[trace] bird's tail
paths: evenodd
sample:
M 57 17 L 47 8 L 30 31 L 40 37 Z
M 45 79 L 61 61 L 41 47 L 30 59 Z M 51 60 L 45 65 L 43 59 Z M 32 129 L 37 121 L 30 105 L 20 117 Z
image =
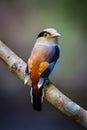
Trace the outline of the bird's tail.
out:
M 31 98 L 31 102 L 33 105 L 34 110 L 41 111 L 42 110 L 43 96 L 43 89 L 41 87 L 38 91 L 34 91 L 34 90 L 31 86 L 31 93 L 30 91 Z

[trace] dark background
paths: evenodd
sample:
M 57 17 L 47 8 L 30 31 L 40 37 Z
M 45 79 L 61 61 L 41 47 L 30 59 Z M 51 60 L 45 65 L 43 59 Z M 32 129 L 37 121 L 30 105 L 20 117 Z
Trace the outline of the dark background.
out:
M 31 0 L 33 1 L 27 0 L 0 0 L 0 39 L 20 57 L 21 57 L 26 63 L 32 48 L 34 44 L 38 33 L 42 31 L 45 28 L 52 27 L 56 28 L 61 35 L 59 41 L 61 48 L 61 53 L 60 58 L 56 65 L 56 66 L 51 75 L 50 78 L 57 87 L 67 96 L 87 110 L 87 0 L 52 0 L 54 1 L 48 0 Z M 74 130 L 72 129 L 81 130 L 86 130 L 81 126 L 73 121 L 57 110 L 50 104 L 44 99 L 43 108 L 41 113 L 36 112 L 32 109 L 32 105 L 30 103 L 30 92 L 29 94 L 30 89 L 28 86 L 24 86 L 23 82 L 22 82 L 12 74 L 4 63 L 0 59 L 0 130 L 39 130 Z

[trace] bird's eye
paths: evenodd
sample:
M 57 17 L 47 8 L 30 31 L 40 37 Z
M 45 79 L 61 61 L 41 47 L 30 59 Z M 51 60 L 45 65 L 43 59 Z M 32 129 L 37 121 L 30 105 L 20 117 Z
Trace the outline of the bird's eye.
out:
M 45 32 L 43 36 L 45 37 L 48 37 L 48 34 L 46 33 Z

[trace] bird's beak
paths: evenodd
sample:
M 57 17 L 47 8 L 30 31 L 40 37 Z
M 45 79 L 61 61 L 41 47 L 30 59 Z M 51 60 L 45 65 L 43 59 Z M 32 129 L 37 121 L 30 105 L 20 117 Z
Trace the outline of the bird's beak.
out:
M 52 34 L 52 37 L 57 37 L 61 36 L 61 34 L 56 32 L 55 34 Z

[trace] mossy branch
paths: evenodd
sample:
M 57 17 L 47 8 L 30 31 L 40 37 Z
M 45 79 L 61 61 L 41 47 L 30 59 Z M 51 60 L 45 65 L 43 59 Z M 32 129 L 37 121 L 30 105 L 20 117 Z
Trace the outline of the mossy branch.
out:
M 86 127 L 87 127 L 87 111 L 67 97 L 56 88 L 50 80 L 47 80 L 44 86 L 44 93 L 45 93 L 44 97 L 54 106 L 59 110 L 63 112 L 66 115 L 82 125 Z M 23 81 L 24 79 L 24 72 L 26 64 L 26 63 L 13 52 L 1 41 L 0 42 L 0 59 L 1 59 L 7 64 L 9 68 L 12 73 L 17 74 L 15 75 Z M 27 85 L 30 86 L 30 82 L 29 81 Z

